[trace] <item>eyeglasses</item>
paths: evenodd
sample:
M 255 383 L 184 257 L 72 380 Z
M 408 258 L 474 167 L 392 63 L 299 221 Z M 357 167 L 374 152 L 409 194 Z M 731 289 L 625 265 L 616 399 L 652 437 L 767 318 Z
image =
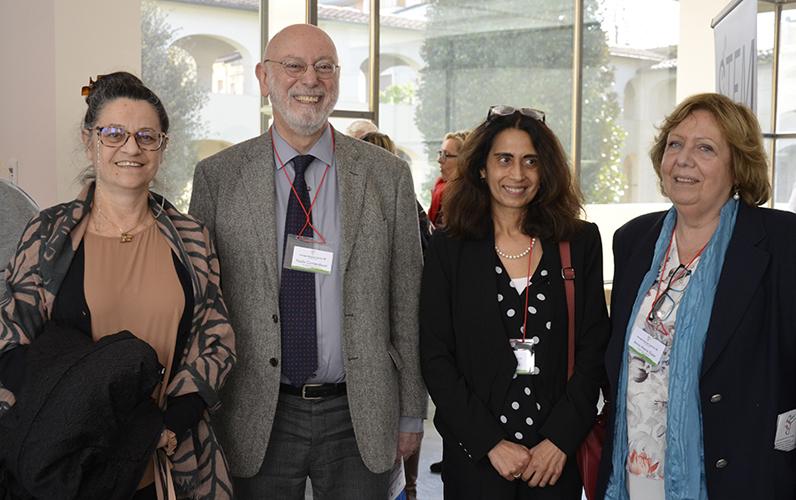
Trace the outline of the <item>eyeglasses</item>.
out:
M 528 108 L 517 108 L 509 106 L 500 105 L 496 105 L 490 107 L 487 117 L 487 119 L 494 116 L 510 116 L 515 113 L 518 112 L 524 115 L 542 122 L 545 123 L 545 113 L 539 110 Z
M 438 151 L 438 158 L 442 159 L 443 161 L 447 161 L 448 158 L 457 158 L 458 155 L 452 155 L 444 151 Z
M 309 65 L 297 60 L 291 60 L 283 62 L 265 59 L 263 62 L 273 62 L 282 65 L 287 74 L 292 77 L 297 78 L 302 76 L 306 71 Z M 330 61 L 320 61 L 312 65 L 318 78 L 323 79 L 328 79 L 333 77 L 340 65 L 337 65 Z
M 669 318 L 675 306 L 675 302 L 668 293 L 671 291 L 682 293 L 686 287 L 682 287 L 679 289 L 673 287 L 681 285 L 684 278 L 691 275 L 691 271 L 681 263 L 672 273 L 669 279 L 667 286 L 654 302 L 647 319 L 651 323 L 656 321 L 661 322 Z
M 134 133 L 132 133 L 118 127 L 108 126 L 110 127 L 96 127 L 99 140 L 104 146 L 112 148 L 119 148 L 125 145 L 130 136 L 134 137 L 137 144 L 140 149 L 148 151 L 157 151 L 166 143 L 168 138 L 165 134 L 149 130 L 145 130 Z

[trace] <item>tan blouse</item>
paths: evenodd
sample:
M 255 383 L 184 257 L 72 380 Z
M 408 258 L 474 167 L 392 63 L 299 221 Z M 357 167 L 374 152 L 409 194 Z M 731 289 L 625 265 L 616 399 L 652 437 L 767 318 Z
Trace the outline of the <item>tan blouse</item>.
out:
M 164 396 L 172 366 L 179 324 L 185 305 L 184 293 L 174 266 L 171 249 L 154 222 L 148 229 L 133 236 L 133 241 L 122 243 L 120 236 L 106 237 L 87 232 L 84 238 L 85 259 L 84 290 L 87 304 L 91 313 L 92 336 L 95 341 L 102 337 L 126 330 L 150 344 L 157 352 L 159 361 L 165 368 L 165 379 L 153 395 L 160 405 Z M 139 487 L 150 484 L 154 480 L 152 462 Z

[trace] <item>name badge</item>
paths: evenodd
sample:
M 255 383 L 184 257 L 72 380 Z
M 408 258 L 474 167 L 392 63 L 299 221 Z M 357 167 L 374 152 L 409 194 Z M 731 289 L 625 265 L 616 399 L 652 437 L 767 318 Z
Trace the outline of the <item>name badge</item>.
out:
M 323 274 L 331 274 L 334 253 L 330 245 L 300 237 L 293 235 L 288 235 L 284 253 L 283 264 L 284 268 L 307 272 Z
M 648 334 L 636 325 L 632 332 L 628 347 L 654 366 L 658 364 L 664 352 L 665 344 L 664 344 Z
M 796 449 L 796 409 L 778 415 L 777 422 L 777 427 L 774 446 L 775 450 L 788 452 Z
M 518 374 L 531 375 L 538 373 L 535 364 L 535 354 L 534 343 L 530 340 L 523 341 L 522 339 L 511 339 L 510 341 L 517 363 L 515 372 Z

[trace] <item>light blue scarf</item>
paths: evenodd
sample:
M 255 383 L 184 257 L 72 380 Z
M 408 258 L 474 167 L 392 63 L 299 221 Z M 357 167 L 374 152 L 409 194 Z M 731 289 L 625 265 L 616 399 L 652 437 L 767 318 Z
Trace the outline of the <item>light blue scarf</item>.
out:
M 665 470 L 665 488 L 667 500 L 708 500 L 705 476 L 699 380 L 706 336 L 716 290 L 728 245 L 734 229 L 739 202 L 730 198 L 721 211 L 719 225 L 712 235 L 679 305 L 676 322 L 676 337 L 670 353 L 669 400 L 667 415 Z M 620 370 L 614 435 L 612 464 L 613 468 L 605 498 L 612 500 L 627 500 L 626 477 L 626 464 L 628 445 L 626 410 L 627 372 L 627 354 L 625 349 Z M 666 217 L 656 244 L 651 267 L 640 285 L 626 332 L 625 346 L 628 345 L 635 318 L 647 293 L 654 283 L 670 242 L 677 218 L 676 208 L 672 207 Z

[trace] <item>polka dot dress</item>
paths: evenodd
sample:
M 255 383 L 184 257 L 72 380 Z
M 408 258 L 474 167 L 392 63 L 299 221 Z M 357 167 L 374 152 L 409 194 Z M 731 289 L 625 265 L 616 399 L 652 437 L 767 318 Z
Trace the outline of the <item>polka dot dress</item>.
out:
M 497 255 L 495 269 L 498 287 L 497 300 L 505 329 L 510 339 L 522 339 L 526 293 L 528 294 L 527 322 L 528 332 L 525 338 L 539 345 L 549 338 L 551 326 L 551 310 L 548 298 L 550 288 L 543 257 L 531 279 L 530 286 L 525 290 L 526 279 L 511 280 Z M 499 420 L 512 441 L 531 447 L 539 443 L 538 432 L 542 413 L 546 414 L 550 409 L 543 409 L 535 393 L 538 378 L 533 375 L 519 375 L 515 374 L 504 402 Z M 537 353 L 535 375 L 540 373 L 540 361 Z

